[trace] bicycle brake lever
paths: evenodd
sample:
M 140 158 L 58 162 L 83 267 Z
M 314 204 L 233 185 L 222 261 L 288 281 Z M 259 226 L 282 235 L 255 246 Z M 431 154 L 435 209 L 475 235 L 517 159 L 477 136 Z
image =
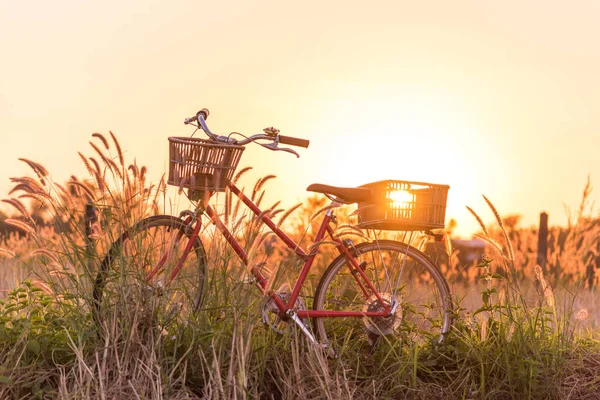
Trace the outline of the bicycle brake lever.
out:
M 300 157 L 298 153 L 292 149 L 288 148 L 279 148 L 276 142 L 268 144 L 264 144 L 260 143 L 261 146 L 269 149 L 270 150 L 277 151 L 281 151 L 288 152 L 294 154 L 298 158 Z

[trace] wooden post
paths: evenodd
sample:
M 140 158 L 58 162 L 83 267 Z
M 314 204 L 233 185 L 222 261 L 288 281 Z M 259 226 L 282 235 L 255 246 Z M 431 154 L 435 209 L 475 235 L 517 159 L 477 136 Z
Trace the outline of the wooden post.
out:
M 547 258 L 548 238 L 548 214 L 543 211 L 540 215 L 540 219 L 538 235 L 537 264 L 541 267 L 543 272 L 546 273 Z

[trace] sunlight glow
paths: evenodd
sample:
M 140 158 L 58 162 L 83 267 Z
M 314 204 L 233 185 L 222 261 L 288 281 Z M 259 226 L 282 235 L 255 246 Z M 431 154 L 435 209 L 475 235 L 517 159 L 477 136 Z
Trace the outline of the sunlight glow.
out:
M 404 209 L 408 208 L 413 201 L 413 195 L 409 191 L 403 190 L 396 190 L 389 193 L 388 199 L 392 201 L 392 207 L 395 209 Z

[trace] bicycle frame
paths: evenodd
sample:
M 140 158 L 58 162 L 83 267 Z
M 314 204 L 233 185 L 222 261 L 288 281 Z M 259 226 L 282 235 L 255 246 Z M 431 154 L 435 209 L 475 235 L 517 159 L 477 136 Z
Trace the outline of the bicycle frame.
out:
M 263 294 L 270 296 L 280 311 L 280 317 L 285 320 L 296 317 L 301 318 L 308 318 L 384 316 L 390 315 L 392 309 L 382 298 L 363 270 L 362 266 L 358 264 L 348 248 L 341 239 L 335 237 L 331 223 L 333 216 L 333 208 L 327 210 L 315 237 L 311 252 L 306 252 L 283 231 L 254 203 L 232 183 L 228 183 L 228 188 L 239 199 L 280 239 L 285 243 L 289 250 L 305 260 L 287 303 L 275 292 L 267 293 L 268 279 L 261 272 L 259 268 L 251 267 L 250 271 L 256 282 L 256 285 Z M 294 310 L 293 308 L 300 294 L 301 289 L 309 273 L 315 258 L 319 251 L 319 243 L 328 235 L 335 244 L 340 254 L 345 255 L 351 262 L 352 275 L 367 299 L 371 294 L 375 296 L 384 310 L 376 312 L 305 310 Z M 207 205 L 204 211 L 238 256 L 245 266 L 249 265 L 248 255 L 219 217 L 215 210 Z M 200 219 L 201 213 L 196 216 L 196 224 L 189 238 L 185 250 L 166 285 L 176 276 L 193 246 L 202 226 Z M 155 268 L 147 275 L 146 280 L 151 279 L 161 268 L 168 258 L 168 253 L 165 253 Z M 184 222 L 191 223 L 194 219 L 189 215 Z M 176 239 L 180 239 L 184 233 L 182 231 Z

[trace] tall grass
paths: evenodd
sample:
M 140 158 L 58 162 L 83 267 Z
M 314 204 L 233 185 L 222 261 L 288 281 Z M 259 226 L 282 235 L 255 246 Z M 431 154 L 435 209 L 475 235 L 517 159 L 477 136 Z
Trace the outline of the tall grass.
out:
M 87 179 L 71 178 L 65 186 L 51 181 L 44 167 L 27 159 L 34 177 L 16 178 L 11 204 L 22 216 L 8 221 L 27 234 L 2 239 L 2 271 L 30 271 L 29 280 L 21 274 L 0 301 L 0 398 L 122 399 L 269 398 L 343 399 L 388 398 L 599 398 L 597 377 L 600 373 L 598 333 L 575 329 L 589 318 L 572 296 L 562 302 L 552 273 L 521 265 L 526 255 L 492 203 L 488 203 L 499 224 L 496 228 L 482 227 L 483 239 L 489 243 L 490 252 L 475 269 L 478 279 L 469 283 L 479 300 L 476 306 L 467 303 L 461 283 L 451 279 L 458 303 L 453 331 L 443 343 L 397 343 L 371 355 L 363 353 L 349 342 L 334 359 L 323 349 L 308 342 L 294 326 L 280 334 L 262 324 L 261 313 L 267 300 L 255 289 L 245 267 L 207 222 L 201 233 L 209 258 L 208 288 L 203 309 L 186 320 L 156 321 L 155 302 L 114 301 L 99 325 L 94 319 L 91 286 L 97 274 L 98 260 L 123 230 L 142 218 L 160 212 L 165 183 L 153 185 L 145 180 L 146 168 L 127 163 L 115 136 L 93 135 L 92 156 L 80 155 L 91 176 Z M 276 244 L 256 216 L 244 213 L 240 204 L 227 193 L 217 199 L 224 220 L 249 253 L 249 261 L 273 277 L 272 289 L 286 291 L 298 272 L 299 260 Z M 276 204 L 264 207 L 279 225 L 295 214 L 294 238 L 310 243 L 312 218 L 323 205 L 315 201 L 310 207 L 293 207 L 288 213 Z M 326 252 L 302 295 L 309 307 L 319 272 L 332 255 Z M 90 232 L 85 230 L 85 205 L 92 202 L 100 215 Z M 337 232 L 355 240 L 368 240 L 368 236 L 342 221 Z M 258 181 L 247 195 L 260 203 L 270 175 Z M 123 274 L 113 270 L 109 278 L 118 283 Z M 564 243 L 561 257 L 567 258 L 570 245 Z M 25 198 L 33 199 L 32 207 L 18 204 Z

